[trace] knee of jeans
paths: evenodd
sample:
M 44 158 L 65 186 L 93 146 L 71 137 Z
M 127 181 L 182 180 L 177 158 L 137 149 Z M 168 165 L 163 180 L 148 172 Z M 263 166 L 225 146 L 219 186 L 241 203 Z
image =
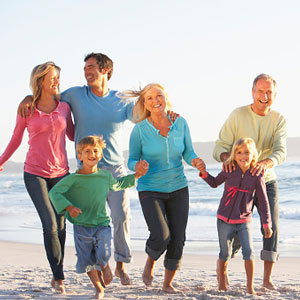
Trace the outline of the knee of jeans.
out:
M 252 260 L 254 259 L 254 255 L 253 251 L 250 247 L 244 248 L 246 247 L 242 248 L 242 253 L 244 261 L 245 260 Z

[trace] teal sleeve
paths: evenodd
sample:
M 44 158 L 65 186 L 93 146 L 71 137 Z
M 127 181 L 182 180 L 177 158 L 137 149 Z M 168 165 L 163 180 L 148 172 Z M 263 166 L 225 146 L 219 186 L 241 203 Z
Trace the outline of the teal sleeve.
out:
M 65 197 L 65 193 L 66 193 L 70 190 L 71 186 L 70 182 L 70 178 L 67 178 L 71 176 L 70 174 L 69 176 L 63 179 L 59 182 L 50 190 L 49 195 L 51 201 L 57 213 L 61 213 L 65 211 L 65 209 L 69 206 L 73 206 L 73 204 Z
M 185 149 L 182 155 L 186 163 L 188 163 L 190 166 L 191 164 L 191 160 L 198 157 L 196 153 L 194 151 L 191 137 L 189 128 L 187 123 L 184 119 L 184 137 Z
M 114 191 L 118 191 L 135 186 L 136 181 L 135 179 L 135 175 L 133 174 L 118 178 L 119 179 L 114 178 L 111 173 L 110 176 L 110 190 Z
M 131 171 L 135 171 L 135 166 L 137 162 L 141 160 L 142 150 L 142 146 L 141 142 L 139 129 L 137 125 L 133 128 L 133 129 L 130 136 L 129 151 L 128 167 Z

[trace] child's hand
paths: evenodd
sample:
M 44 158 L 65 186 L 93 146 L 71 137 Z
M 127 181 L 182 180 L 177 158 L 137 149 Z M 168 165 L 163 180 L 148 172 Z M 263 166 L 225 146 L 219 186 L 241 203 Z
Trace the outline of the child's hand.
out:
M 206 173 L 206 166 L 203 160 L 199 157 L 191 160 L 191 164 L 192 166 L 197 168 L 198 170 L 199 172 L 200 170 L 200 175 L 202 175 Z
M 146 174 L 149 168 L 149 165 L 147 161 L 145 160 L 140 160 L 142 161 L 138 161 L 135 166 L 135 178 L 137 179 Z
M 66 209 L 69 213 L 71 217 L 75 218 L 80 214 L 83 212 L 77 207 L 73 206 L 68 206 Z
M 273 233 L 272 229 L 268 227 L 265 227 L 264 230 L 264 237 L 267 238 L 271 238 L 271 237 Z

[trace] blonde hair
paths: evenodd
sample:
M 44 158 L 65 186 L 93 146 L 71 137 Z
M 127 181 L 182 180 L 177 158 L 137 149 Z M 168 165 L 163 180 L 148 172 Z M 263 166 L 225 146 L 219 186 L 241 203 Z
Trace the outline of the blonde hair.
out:
M 32 98 L 33 96 L 32 107 L 32 114 L 33 112 L 37 102 L 41 96 L 42 87 L 42 83 L 46 74 L 51 70 L 55 68 L 58 72 L 59 74 L 61 69 L 54 62 L 50 61 L 49 61 L 42 64 L 40 64 L 34 67 L 31 73 L 30 82 L 30 86 L 33 93 Z M 56 99 L 59 100 L 59 95 L 57 95 Z
M 106 144 L 102 136 L 88 136 L 83 138 L 77 143 L 76 148 L 76 152 L 80 154 L 82 153 L 83 149 L 87 147 L 88 146 L 93 146 L 98 147 L 102 151 L 106 146 Z
M 130 98 L 137 97 L 137 100 L 134 106 L 133 111 L 133 122 L 137 123 L 142 121 L 147 118 L 150 114 L 150 113 L 146 108 L 144 104 L 145 99 L 144 98 L 145 94 L 152 88 L 154 87 L 159 89 L 163 91 L 165 97 L 167 110 L 171 109 L 171 104 L 167 94 L 164 87 L 161 85 L 157 83 L 151 83 L 147 85 L 142 89 L 136 90 L 127 90 L 122 93 L 123 98 Z
M 226 161 L 225 163 L 231 164 L 235 164 L 236 166 L 236 162 L 234 158 L 235 156 L 235 154 L 242 146 L 247 145 L 250 151 L 253 155 L 253 158 L 251 163 L 251 167 L 254 167 L 258 159 L 258 153 L 256 147 L 256 145 L 253 139 L 248 137 L 244 137 L 237 140 L 234 144 L 232 148 L 230 156 Z

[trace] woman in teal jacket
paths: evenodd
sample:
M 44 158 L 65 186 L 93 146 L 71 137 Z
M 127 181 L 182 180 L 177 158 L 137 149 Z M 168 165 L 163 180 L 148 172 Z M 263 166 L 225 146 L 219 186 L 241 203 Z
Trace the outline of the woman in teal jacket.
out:
M 172 286 L 172 282 L 181 261 L 185 239 L 185 233 L 189 208 L 189 197 L 187 180 L 184 174 L 182 158 L 190 165 L 200 168 L 203 162 L 194 152 L 188 126 L 186 122 L 182 117 L 178 117 L 173 123 L 167 114 L 170 104 L 164 88 L 159 84 L 150 84 L 139 91 L 128 91 L 124 94 L 130 97 L 138 97 L 135 110 L 137 114 L 134 118 L 139 120 L 131 134 L 128 167 L 134 171 L 143 167 L 143 163 L 136 163 L 144 159 L 149 165 L 149 171 L 144 177 L 139 179 L 137 187 L 141 205 L 150 235 L 146 243 L 146 252 L 148 256 L 143 274 L 143 280 L 146 285 L 152 284 L 155 261 L 166 251 L 164 262 L 165 274 L 163 290 L 169 293 L 175 293 L 176 289 Z

